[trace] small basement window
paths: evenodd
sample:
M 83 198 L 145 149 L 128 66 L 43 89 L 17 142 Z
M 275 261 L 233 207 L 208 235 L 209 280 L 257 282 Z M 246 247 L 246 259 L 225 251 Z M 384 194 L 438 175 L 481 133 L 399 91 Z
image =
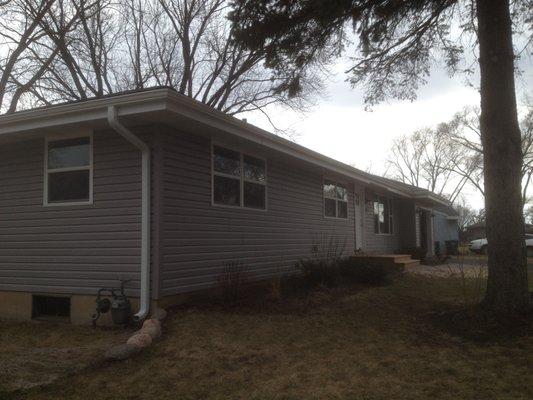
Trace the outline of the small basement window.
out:
M 92 138 L 90 135 L 79 137 L 56 140 L 46 140 L 44 200 L 44 205 L 90 203 L 92 200 Z
M 39 295 L 34 295 L 32 305 L 32 319 L 69 319 L 71 306 L 70 299 L 69 297 L 63 297 Z

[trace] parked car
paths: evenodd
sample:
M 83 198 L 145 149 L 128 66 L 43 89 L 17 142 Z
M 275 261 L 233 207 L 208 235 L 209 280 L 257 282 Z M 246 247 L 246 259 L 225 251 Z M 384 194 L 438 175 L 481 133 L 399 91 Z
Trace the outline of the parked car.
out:
M 484 239 L 480 239 L 472 240 L 469 244 L 469 250 L 474 253 L 479 254 L 487 254 L 487 245 L 488 243 L 486 238 L 482 238 Z
M 479 254 L 487 254 L 488 240 L 485 238 L 474 240 L 469 243 L 469 250 L 474 253 Z M 527 257 L 533 257 L 533 235 L 526 235 L 526 239 L 525 241 L 527 249 Z

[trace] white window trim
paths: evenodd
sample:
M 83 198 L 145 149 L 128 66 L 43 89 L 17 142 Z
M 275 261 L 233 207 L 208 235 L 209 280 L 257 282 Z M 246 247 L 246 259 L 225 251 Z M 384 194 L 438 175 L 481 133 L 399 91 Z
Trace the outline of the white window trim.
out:
M 348 220 L 349 216 L 349 206 L 348 208 L 349 200 L 349 195 L 348 184 L 334 179 L 331 179 L 327 177 L 323 177 L 322 182 L 322 189 L 323 197 L 322 201 L 323 209 L 323 215 L 325 219 L 342 220 Z M 337 197 L 325 196 L 324 189 L 325 181 L 330 181 L 336 186 L 341 185 L 345 187 L 347 194 L 347 200 L 338 199 Z M 334 217 L 326 215 L 325 199 L 335 200 L 336 210 L 336 216 Z M 339 201 L 341 202 L 345 202 L 347 206 L 347 213 L 346 217 L 338 217 L 339 213 L 338 209 L 338 205 Z
M 85 130 L 74 133 L 64 134 L 50 134 L 45 137 L 44 150 L 44 176 L 43 199 L 43 207 L 49 207 L 80 206 L 93 204 L 93 171 L 94 167 L 93 156 L 93 130 Z M 83 170 L 89 170 L 89 200 L 61 202 L 48 202 L 48 179 L 49 173 L 60 172 L 80 171 Z M 50 142 L 58 141 L 68 139 L 82 138 L 85 137 L 89 137 L 90 144 L 89 157 L 89 166 L 72 167 L 66 168 L 48 169 L 48 146 Z
M 240 150 L 226 144 L 212 141 L 211 145 L 211 205 L 214 207 L 228 208 L 233 209 L 243 209 L 264 212 L 266 212 L 268 208 L 268 167 L 266 158 L 260 156 L 252 152 Z M 237 205 L 220 204 L 214 201 L 214 176 L 219 176 L 234 179 L 240 181 L 240 205 L 236 206 Z M 215 171 L 214 166 L 214 147 L 216 146 L 239 153 L 240 171 L 240 176 L 233 175 Z M 265 188 L 265 208 L 244 207 L 244 183 L 246 182 L 263 185 Z M 265 164 L 265 181 L 256 181 L 252 179 L 246 179 L 244 176 L 244 170 L 243 168 L 245 155 L 262 160 Z
M 374 208 L 374 203 L 377 196 L 378 200 L 382 199 L 387 201 L 389 206 L 389 225 L 391 228 L 389 233 L 377 232 L 376 233 L 374 228 L 374 235 L 387 236 L 392 236 L 396 233 L 394 233 L 395 226 L 394 221 L 393 202 L 391 197 L 375 194 L 374 193 L 374 198 L 372 201 L 372 214 L 373 218 L 375 217 Z M 379 222 L 378 224 L 378 231 L 379 229 Z

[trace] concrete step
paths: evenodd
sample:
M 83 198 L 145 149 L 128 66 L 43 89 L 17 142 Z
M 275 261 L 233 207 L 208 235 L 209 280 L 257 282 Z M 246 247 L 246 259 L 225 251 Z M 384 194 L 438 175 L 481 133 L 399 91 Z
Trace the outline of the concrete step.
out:
M 400 262 L 396 262 L 395 265 L 397 265 L 399 267 L 407 268 L 411 267 L 420 266 L 420 260 L 415 259 L 411 259 L 409 260 L 405 260 Z

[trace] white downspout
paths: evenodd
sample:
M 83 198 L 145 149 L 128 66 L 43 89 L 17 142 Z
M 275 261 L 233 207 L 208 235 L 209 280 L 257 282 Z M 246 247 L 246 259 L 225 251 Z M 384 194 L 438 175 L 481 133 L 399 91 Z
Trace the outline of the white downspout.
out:
M 140 150 L 142 154 L 142 189 L 141 220 L 141 272 L 140 295 L 140 306 L 138 311 L 134 316 L 134 320 L 142 320 L 148 315 L 150 308 L 150 211 L 150 186 L 151 181 L 150 166 L 151 151 L 149 146 L 118 121 L 116 107 L 112 105 L 108 107 L 108 122 L 112 129 Z

